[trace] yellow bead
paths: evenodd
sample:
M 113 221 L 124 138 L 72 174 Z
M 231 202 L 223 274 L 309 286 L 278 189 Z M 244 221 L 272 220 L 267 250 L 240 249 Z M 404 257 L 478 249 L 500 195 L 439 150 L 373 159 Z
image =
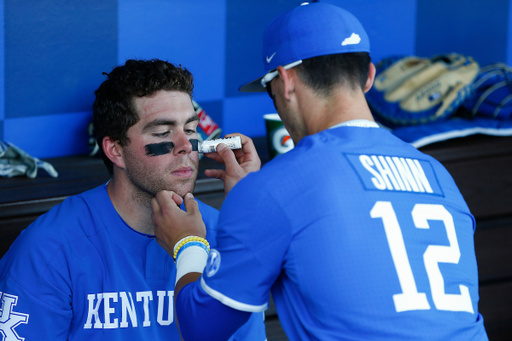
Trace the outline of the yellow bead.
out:
M 174 252 L 173 259 L 176 259 L 177 255 L 178 254 L 180 249 L 187 243 L 191 241 L 198 241 L 204 244 L 207 248 L 208 252 L 210 251 L 210 246 L 207 240 L 201 237 L 195 236 L 191 236 L 185 238 L 180 242 L 176 248 L 176 251 Z

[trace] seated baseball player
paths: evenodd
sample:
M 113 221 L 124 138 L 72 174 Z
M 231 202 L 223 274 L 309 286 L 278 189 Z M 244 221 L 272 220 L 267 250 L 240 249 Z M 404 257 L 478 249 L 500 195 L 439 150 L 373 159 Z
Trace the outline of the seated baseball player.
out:
M 68 198 L 35 221 L 20 235 L 0 262 L 0 333 L 5 341 L 22 340 L 181 340 L 175 322 L 173 302 L 176 274 L 175 260 L 155 241 L 150 201 L 158 191 L 166 189 L 181 195 L 193 192 L 198 171 L 198 152 L 193 150 L 191 140 L 197 139 L 198 118 L 192 105 L 193 76 L 186 69 L 161 60 L 128 60 L 125 65 L 114 68 L 97 90 L 93 110 L 93 119 L 98 144 L 101 148 L 104 161 L 112 177 L 109 182 L 92 190 Z M 231 340 L 266 340 L 263 313 L 258 313 L 232 335 Z M 218 210 L 199 202 L 210 245 L 215 246 L 215 232 Z M 197 321 L 198 328 L 209 321 Z

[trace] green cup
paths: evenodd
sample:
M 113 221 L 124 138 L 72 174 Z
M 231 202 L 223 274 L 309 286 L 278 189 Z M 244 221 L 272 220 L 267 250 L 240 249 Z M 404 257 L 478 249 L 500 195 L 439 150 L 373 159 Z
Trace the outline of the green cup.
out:
M 267 114 L 263 116 L 265 120 L 267 135 L 267 143 L 268 143 L 270 159 L 272 159 L 277 156 L 285 153 L 294 148 L 294 143 L 279 116 L 276 112 L 271 114 Z

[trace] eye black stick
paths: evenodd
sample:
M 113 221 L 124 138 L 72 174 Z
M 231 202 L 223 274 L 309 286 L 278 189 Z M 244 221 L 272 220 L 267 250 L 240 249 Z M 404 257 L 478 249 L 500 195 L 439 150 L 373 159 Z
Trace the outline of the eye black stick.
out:
M 146 155 L 151 157 L 163 155 L 169 153 L 173 150 L 174 146 L 174 142 L 168 141 L 170 142 L 164 142 L 152 144 L 145 145 Z

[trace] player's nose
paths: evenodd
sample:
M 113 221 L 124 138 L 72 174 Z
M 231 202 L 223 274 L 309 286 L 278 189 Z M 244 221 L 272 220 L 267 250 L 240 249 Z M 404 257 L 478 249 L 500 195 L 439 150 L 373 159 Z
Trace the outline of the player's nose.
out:
M 189 136 L 186 135 L 184 131 L 179 131 L 181 132 L 176 133 L 173 141 L 175 145 L 174 151 L 173 151 L 175 155 L 177 155 L 181 153 L 183 154 L 187 154 L 192 152 L 192 145 L 189 140 Z

